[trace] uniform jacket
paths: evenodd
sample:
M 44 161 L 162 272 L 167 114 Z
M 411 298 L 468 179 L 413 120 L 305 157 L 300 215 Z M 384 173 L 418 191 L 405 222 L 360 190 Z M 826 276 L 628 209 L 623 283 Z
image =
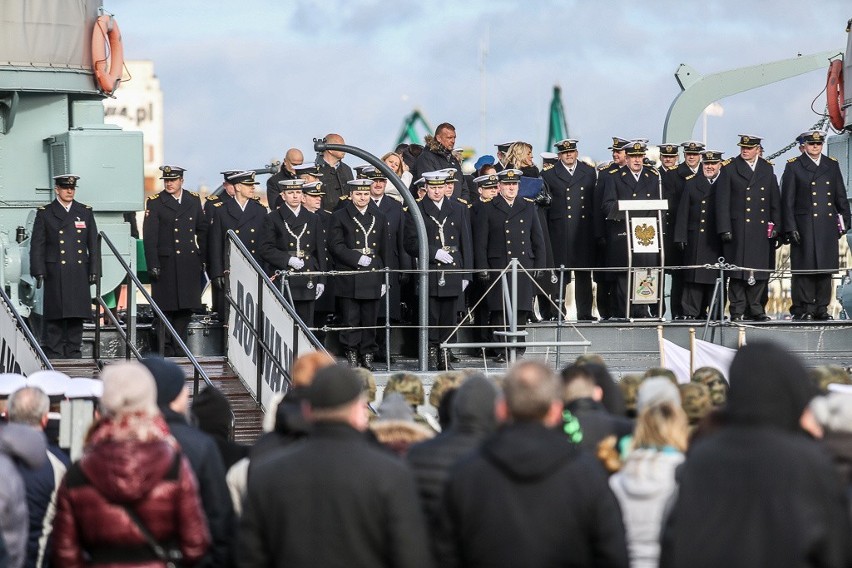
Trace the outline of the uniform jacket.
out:
M 81 318 L 90 319 L 92 315 L 92 296 L 88 275 L 99 273 L 98 232 L 92 207 L 73 201 L 68 212 L 56 199 L 49 204 L 38 208 L 33 226 L 30 250 L 30 272 L 33 276 L 44 275 L 43 315 L 46 319 Z
M 584 566 L 628 567 L 628 562 L 623 523 L 617 502 L 608 485 L 606 474 L 593 456 L 566 442 L 564 435 L 541 424 L 519 423 L 502 427 L 476 450 L 453 468 L 446 486 L 437 545 L 439 566 L 446 567 Z
M 66 568 L 81 568 L 92 564 L 85 558 L 89 555 L 102 560 L 97 566 L 112 567 L 127 566 L 152 568 L 164 566 L 153 554 L 144 536 L 123 507 L 132 507 L 146 527 L 158 542 L 180 548 L 187 564 L 193 565 L 202 557 L 209 543 L 209 535 L 197 493 L 197 485 L 188 462 L 166 439 L 156 439 L 144 442 L 133 440 L 108 440 L 88 446 L 81 460 L 71 465 L 58 492 L 56 518 L 54 528 L 54 565 Z M 95 428 L 105 428 L 103 422 Z
M 628 252 L 627 231 L 625 223 L 626 212 L 618 209 L 618 200 L 645 200 L 661 198 L 659 173 L 654 169 L 646 166 L 641 170 L 638 182 L 626 164 L 613 173 L 603 174 L 605 180 L 603 193 L 602 208 L 605 218 L 605 228 L 607 237 L 606 254 L 607 267 L 626 267 L 628 263 Z M 651 253 L 634 253 L 632 266 L 659 266 L 659 255 Z M 657 211 L 631 211 L 631 217 L 657 217 Z M 663 240 L 658 239 L 661 245 Z
M 531 271 L 546 268 L 546 247 L 536 205 L 526 198 L 516 198 L 512 207 L 499 194 L 485 206 L 477 216 L 474 228 L 474 261 L 476 270 L 495 269 L 505 269 L 512 258 L 517 258 L 522 266 Z M 521 273 L 518 276 L 518 310 L 531 311 L 534 290 L 532 282 L 527 274 Z M 486 300 L 490 311 L 503 311 L 503 294 L 502 285 L 498 283 L 490 291 Z M 488 278 L 492 280 L 500 273 L 491 271 Z M 511 289 L 511 281 L 507 273 L 507 282 Z
M 335 265 L 332 260 L 328 247 L 328 235 L 331 223 L 332 213 L 323 209 L 319 209 L 315 212 L 319 219 L 321 228 L 324 232 L 325 238 L 320 251 L 324 254 L 326 270 L 328 271 L 335 270 Z M 315 311 L 320 312 L 334 312 L 336 307 L 335 296 L 335 282 L 336 278 L 332 277 L 327 277 L 325 283 L 325 290 L 322 296 L 316 300 Z
M 366 435 L 342 423 L 316 423 L 313 432 L 306 441 L 270 455 L 262 462 L 253 465 L 239 531 L 240 566 L 244 568 L 267 567 L 361 566 L 397 568 L 429 567 L 433 565 L 424 519 L 419 507 L 411 473 L 403 463 L 386 451 L 368 442 Z
M 148 269 L 160 268 L 161 272 L 158 281 L 152 284 L 153 298 L 162 310 L 167 311 L 201 308 L 201 292 L 202 262 L 206 258 L 207 236 L 210 224 L 205 220 L 198 194 L 183 189 L 180 204 L 173 196 L 163 191 L 148 198 L 143 226 L 145 255 Z
M 314 300 L 316 296 L 316 284 L 325 284 L 325 276 L 294 276 L 300 272 L 318 272 L 326 270 L 325 233 L 319 218 L 316 214 L 301 206 L 297 215 L 285 204 L 266 216 L 263 224 L 260 251 L 261 257 L 274 270 L 284 270 L 290 273 L 289 281 L 290 291 L 294 301 L 307 301 Z M 305 263 L 301 270 L 294 269 L 287 264 L 291 257 L 300 257 Z
M 228 238 L 227 231 L 233 230 L 239 239 L 249 251 L 256 260 L 260 258 L 260 251 L 261 229 L 267 214 L 267 209 L 261 205 L 258 199 L 249 199 L 243 211 L 239 205 L 236 199 L 227 199 L 212 206 L 213 216 L 208 218 L 210 225 L 208 244 L 209 254 L 208 273 L 211 278 L 223 276 L 225 272 L 225 252 Z
M 386 255 L 389 248 L 387 222 L 386 217 L 374 207 L 367 207 L 363 216 L 351 201 L 333 213 L 328 238 L 328 247 L 338 270 L 345 271 L 356 271 L 364 273 L 337 276 L 335 283 L 336 296 L 357 299 L 379 299 L 381 295 L 381 286 L 384 282 L 384 275 L 381 271 L 386 265 Z M 362 255 L 370 257 L 373 261 L 366 268 L 357 264 Z
M 412 261 L 404 246 L 405 225 L 407 208 L 391 197 L 385 194 L 380 201 L 378 208 L 388 221 L 388 239 L 389 245 L 387 262 L 389 268 L 401 270 L 410 270 L 412 266 Z M 399 280 L 401 273 L 391 273 L 389 276 L 390 290 L 388 291 L 392 318 L 399 320 L 401 313 L 400 287 Z M 380 315 L 384 316 L 385 309 L 384 302 L 382 302 Z M 375 206 L 375 202 L 371 199 L 370 206 Z M 406 279 L 410 280 L 410 273 Z
M 445 198 L 440 209 L 427 196 L 417 202 L 423 218 L 426 230 L 429 262 L 428 268 L 432 271 L 429 276 L 429 295 L 433 297 L 459 297 L 462 293 L 462 280 L 470 280 L 471 276 L 469 272 L 444 272 L 445 286 L 438 286 L 441 268 L 472 271 L 474 259 L 473 248 L 466 206 L 454 200 Z M 411 255 L 415 257 L 419 254 L 418 239 L 413 217 L 409 213 L 405 230 L 405 249 Z M 443 223 L 444 245 L 454 261 L 448 265 L 435 261 L 435 255 L 442 246 L 439 223 Z
M 212 223 L 214 212 L 214 207 L 220 204 L 223 204 L 230 200 L 235 199 L 224 191 L 217 195 L 210 195 L 204 200 L 203 211 L 207 220 Z
M 322 188 L 325 193 L 322 197 L 322 209 L 333 211 L 336 207 L 341 196 L 348 195 L 348 191 L 347 182 L 354 179 L 354 175 L 350 167 L 346 164 L 342 162 L 338 162 L 337 167 L 330 166 L 322 159 L 318 156 L 317 164 L 322 174 L 321 180 L 323 184 Z
M 838 271 L 838 238 L 850 228 L 850 210 L 844 182 L 837 161 L 825 155 L 821 156 L 819 167 L 806 153 L 789 160 L 782 176 L 781 191 L 783 218 L 783 228 L 784 232 L 799 231 L 801 244 L 791 246 L 790 255 L 792 269 Z M 838 215 L 843 219 L 845 231 L 841 232 L 838 227 Z
M 572 176 L 561 162 L 543 172 L 542 177 L 546 187 L 552 198 L 547 217 L 551 243 L 556 266 L 563 265 L 567 267 L 594 267 L 596 260 L 596 246 L 594 230 L 594 191 L 597 179 L 595 168 L 578 161 Z
M 665 232 L 664 236 L 666 248 L 666 266 L 679 266 L 683 264 L 682 253 L 672 245 L 675 241 L 674 236 L 677 219 L 679 212 L 680 203 L 684 193 L 684 188 L 687 178 L 694 174 L 686 163 L 682 162 L 670 170 L 661 169 L 661 173 L 663 185 L 663 199 L 668 200 L 668 208 L 664 213 Z M 697 176 L 702 175 L 700 163 L 695 174 Z
M 716 217 L 715 213 L 716 199 L 715 191 L 721 179 L 727 173 L 720 173 L 712 185 L 701 172 L 687 179 L 676 217 L 673 242 L 687 244 L 683 256 L 684 265 L 716 264 L 722 253 L 722 244 L 716 228 Z M 684 270 L 684 280 L 690 283 L 713 284 L 719 275 L 719 271 L 699 268 Z
M 717 230 L 720 234 L 728 232 L 732 233 L 732 242 L 723 244 L 723 252 L 726 262 L 750 269 L 775 269 L 775 254 L 774 243 L 768 237 L 768 223 L 773 222 L 780 236 L 782 219 L 779 188 L 771 163 L 759 157 L 754 172 L 739 155 L 722 168 L 727 174 L 716 189 L 716 202 Z M 732 271 L 727 274 L 734 278 L 747 279 L 749 273 L 745 271 Z M 753 273 L 756 280 L 768 280 L 771 273 L 767 271 Z

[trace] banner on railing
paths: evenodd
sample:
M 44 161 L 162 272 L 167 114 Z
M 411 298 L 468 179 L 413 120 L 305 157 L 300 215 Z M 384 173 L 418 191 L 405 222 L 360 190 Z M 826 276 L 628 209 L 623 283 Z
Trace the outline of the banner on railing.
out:
M 314 349 L 309 339 L 295 323 L 293 318 L 284 306 L 279 302 L 274 293 L 239 250 L 231 246 L 229 284 L 231 297 L 237 305 L 237 309 L 230 308 L 228 340 L 228 358 L 235 371 L 255 398 L 265 407 L 276 393 L 286 386 L 286 380 L 278 366 L 268 361 L 266 352 L 258 346 L 252 329 L 257 329 L 259 310 L 258 291 L 261 290 L 263 311 L 262 318 L 262 339 L 272 352 L 272 356 L 288 374 L 295 358 Z M 261 371 L 260 392 L 258 392 L 258 365 Z
M 36 352 L 30 344 L 23 332 L 19 329 L 16 318 L 4 301 L 0 301 L 0 373 L 16 373 L 26 376 L 41 370 L 45 368 L 41 362 Z

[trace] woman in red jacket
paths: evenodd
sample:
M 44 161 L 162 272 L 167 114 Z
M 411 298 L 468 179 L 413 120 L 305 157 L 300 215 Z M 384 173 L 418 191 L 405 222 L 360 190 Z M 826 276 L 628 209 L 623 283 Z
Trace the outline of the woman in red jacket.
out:
M 144 366 L 135 362 L 109 365 L 102 374 L 104 388 L 101 404 L 103 417 L 90 429 L 82 458 L 70 467 L 57 493 L 57 511 L 54 527 L 54 561 L 57 566 L 73 568 L 86 566 L 160 568 L 168 564 L 161 558 L 166 552 L 179 559 L 177 565 L 189 566 L 201 559 L 211 541 L 197 491 L 197 483 L 187 460 L 180 452 L 156 406 L 156 388 L 153 378 Z M 154 550 L 162 546 L 159 554 Z

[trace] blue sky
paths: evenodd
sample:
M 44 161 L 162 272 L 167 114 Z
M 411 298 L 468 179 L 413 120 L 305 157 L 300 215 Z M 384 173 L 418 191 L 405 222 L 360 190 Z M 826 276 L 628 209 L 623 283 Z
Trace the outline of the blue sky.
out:
M 127 59 L 153 59 L 165 98 L 165 160 L 188 168 L 187 187 L 219 182 L 217 172 L 226 167 L 257 167 L 281 157 L 288 146 L 300 147 L 310 160 L 313 138 L 337 131 L 350 143 L 380 155 L 392 149 L 405 116 L 418 107 L 433 125 L 449 120 L 457 127 L 458 143 L 492 155 L 495 143 L 519 138 L 533 144 L 535 153 L 546 151 L 548 109 L 553 85 L 560 83 L 571 135 L 581 140 L 581 154 L 605 160 L 611 135 L 660 141 L 666 114 L 679 88 L 672 75 L 683 62 L 706 74 L 846 46 L 845 24 L 852 14 L 848 0 L 824 0 L 805 9 L 796 1 L 710 2 L 584 2 L 567 0 L 511 1 L 308 0 L 223 2 L 217 1 L 105 0 L 104 8 L 115 14 L 122 31 Z M 709 119 L 708 146 L 732 154 L 739 132 L 764 136 L 767 153 L 776 151 L 817 120 L 810 103 L 825 86 L 825 71 L 818 71 L 721 101 L 726 115 Z M 488 35 L 485 147 L 481 117 L 480 45 Z M 821 94 L 814 105 L 821 112 L 826 100 Z M 701 137 L 700 119 L 693 134 Z

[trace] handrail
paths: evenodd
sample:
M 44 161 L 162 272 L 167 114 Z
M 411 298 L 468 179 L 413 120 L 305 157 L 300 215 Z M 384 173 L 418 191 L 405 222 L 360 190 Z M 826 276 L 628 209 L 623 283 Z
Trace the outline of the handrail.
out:
M 10 298 L 6 293 L 4 288 L 0 285 L 0 296 L 15 318 L 19 327 L 22 331 L 30 344 L 33 348 L 40 360 L 47 370 L 54 370 L 53 366 L 41 347 L 33 335 L 30 329 L 22 317 L 14 307 Z
M 127 264 L 120 253 L 104 231 L 100 231 L 98 235 L 99 243 L 99 249 L 101 256 L 103 251 L 100 243 L 106 243 L 127 275 L 147 300 L 157 316 L 180 349 L 190 361 L 194 368 L 194 377 L 193 394 L 197 396 L 199 389 L 199 377 L 203 380 L 208 387 L 213 387 L 212 382 L 197 360 L 156 303 L 151 295 L 145 288 L 134 272 Z M 99 363 L 100 347 L 100 316 L 96 320 L 96 339 L 93 354 L 96 364 Z M 103 305 L 103 300 L 101 292 L 101 279 L 100 274 L 97 279 L 96 293 L 99 304 Z M 141 354 L 134 347 L 133 351 L 138 360 Z M 122 335 L 125 340 L 125 345 L 129 347 L 126 333 Z

